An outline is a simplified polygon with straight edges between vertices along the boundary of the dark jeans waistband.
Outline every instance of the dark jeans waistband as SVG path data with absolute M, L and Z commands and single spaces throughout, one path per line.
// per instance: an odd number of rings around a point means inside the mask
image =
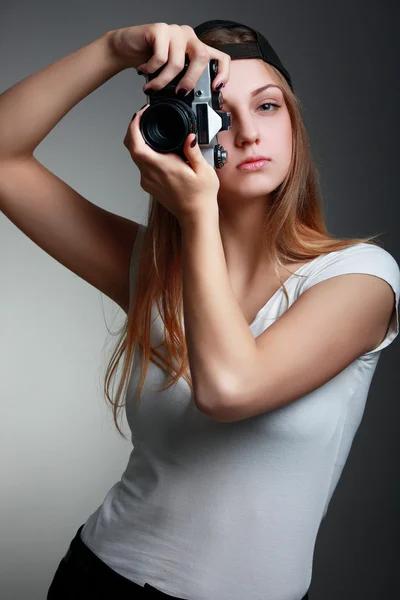
M 144 587 L 126 578 L 115 571 L 100 559 L 83 541 L 80 534 L 84 526 L 84 524 L 79 527 L 75 536 L 71 542 L 68 550 L 62 561 L 63 567 L 72 572 L 80 572 L 84 576 L 85 574 L 101 583 L 101 587 L 105 598 L 108 589 L 115 595 L 117 592 L 129 594 L 133 597 L 151 600 L 189 600 L 172 596 L 166 593 L 161 591 L 147 583 L 145 583 Z M 301 600 L 309 600 L 308 593 Z M 135 592 L 136 596 L 131 595 Z

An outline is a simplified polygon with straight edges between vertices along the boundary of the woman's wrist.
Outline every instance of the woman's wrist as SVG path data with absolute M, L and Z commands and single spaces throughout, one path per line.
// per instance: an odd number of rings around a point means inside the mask
M 116 66 L 122 70 L 129 68 L 136 68 L 142 61 L 131 56 L 125 56 L 120 52 L 118 51 L 116 43 L 116 38 L 119 30 L 109 30 L 103 37 L 107 40 L 110 52 L 110 58 L 114 61 Z

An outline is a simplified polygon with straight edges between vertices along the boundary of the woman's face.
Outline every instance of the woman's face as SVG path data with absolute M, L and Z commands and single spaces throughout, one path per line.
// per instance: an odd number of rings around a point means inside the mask
M 236 203 L 243 203 L 243 199 L 261 199 L 265 203 L 266 196 L 281 184 L 288 172 L 292 153 L 292 131 L 290 117 L 284 99 L 283 93 L 279 87 L 270 87 L 252 97 L 252 91 L 268 84 L 277 85 L 266 69 L 261 59 L 236 59 L 231 61 L 230 77 L 222 91 L 224 102 L 222 109 L 231 113 L 231 129 L 218 132 L 218 141 L 228 153 L 228 162 L 220 169 L 215 169 L 221 184 L 217 199 L 228 207 Z M 249 156 L 262 155 L 270 159 L 262 169 L 250 172 L 238 170 L 236 166 Z

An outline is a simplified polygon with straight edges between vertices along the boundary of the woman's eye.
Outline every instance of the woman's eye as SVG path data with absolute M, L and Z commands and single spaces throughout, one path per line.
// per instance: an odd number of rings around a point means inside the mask
M 268 102 L 263 104 L 258 108 L 261 108 L 263 106 L 274 106 L 275 108 L 271 110 L 260 111 L 263 112 L 273 112 L 277 110 L 280 106 L 279 104 L 271 102 Z

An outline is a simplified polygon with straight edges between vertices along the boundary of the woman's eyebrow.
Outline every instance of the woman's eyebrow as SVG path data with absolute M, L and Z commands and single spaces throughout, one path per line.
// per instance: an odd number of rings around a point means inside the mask
M 270 87 L 276 87 L 280 89 L 281 89 L 280 86 L 279 86 L 275 84 L 268 84 L 259 88 L 258 88 L 251 93 L 251 96 L 254 97 L 263 91 Z
M 275 87 L 281 90 L 282 91 L 281 87 L 279 85 L 273 84 L 268 84 L 256 89 L 251 92 L 251 97 L 255 97 L 256 96 L 267 89 L 271 87 Z M 227 101 L 226 99 L 226 103 L 229 103 L 228 99 Z M 225 104 L 225 100 L 224 98 L 224 102 Z

